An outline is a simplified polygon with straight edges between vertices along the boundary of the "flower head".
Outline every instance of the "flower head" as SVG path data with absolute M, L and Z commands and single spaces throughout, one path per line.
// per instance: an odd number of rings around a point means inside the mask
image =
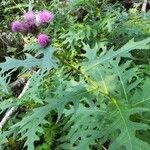
M 25 13 L 23 17 L 24 17 L 23 28 L 24 31 L 26 32 L 30 32 L 36 28 L 35 19 L 35 13 L 33 11 L 29 11 Z
M 22 23 L 19 21 L 13 21 L 11 25 L 11 30 L 14 32 L 20 32 L 22 29 Z
M 33 31 L 36 27 L 36 26 L 34 22 L 24 22 L 22 23 L 23 25 L 23 29 L 25 32 L 29 32 Z
M 25 13 L 24 16 L 24 21 L 27 22 L 35 22 L 35 15 L 33 11 L 29 11 Z
M 37 14 L 36 19 L 37 24 L 41 24 L 50 23 L 54 17 L 54 15 L 49 11 L 44 10 L 46 11 L 42 11 Z
M 40 47 L 44 48 L 45 47 L 49 44 L 50 41 L 49 36 L 48 36 L 45 34 L 40 33 L 38 36 L 37 41 L 40 46 Z

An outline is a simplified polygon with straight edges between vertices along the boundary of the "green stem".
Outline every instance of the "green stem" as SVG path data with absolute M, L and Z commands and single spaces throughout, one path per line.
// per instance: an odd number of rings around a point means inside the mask
M 99 92 L 103 95 L 110 100 L 111 100 L 112 103 L 116 105 L 117 102 L 114 97 L 113 97 L 108 93 L 106 93 L 100 90 L 99 85 L 93 80 L 88 76 L 85 74 L 80 70 L 66 61 L 57 54 L 55 56 L 64 64 L 68 66 L 79 73 L 79 74 L 83 75 L 87 82 L 91 84 L 93 84 L 91 85 L 95 88 L 93 89 L 98 89 Z

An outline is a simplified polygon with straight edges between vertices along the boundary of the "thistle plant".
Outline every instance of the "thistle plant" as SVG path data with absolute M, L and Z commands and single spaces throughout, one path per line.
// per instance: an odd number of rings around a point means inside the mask
M 13 22 L 11 27 L 13 32 L 19 32 L 24 36 L 31 35 L 31 40 L 26 47 L 22 50 L 25 56 L 25 59 L 17 59 L 13 57 L 6 57 L 4 61 L 0 63 L 0 92 L 2 99 L 0 103 L 1 122 L 0 147 L 2 150 L 9 149 L 13 149 L 42 150 L 106 150 L 149 150 L 150 144 L 149 138 L 150 132 L 150 126 L 149 119 L 150 111 L 149 102 L 150 98 L 149 89 L 150 84 L 149 73 L 149 62 L 143 64 L 142 62 L 137 63 L 133 54 L 137 50 L 142 52 L 149 51 L 150 47 L 150 37 L 144 37 L 141 39 L 136 39 L 132 36 L 127 40 L 125 34 L 119 39 L 127 41 L 116 44 L 116 40 L 111 38 L 115 36 L 118 37 L 121 35 L 114 31 L 121 29 L 119 25 L 124 22 L 124 19 L 117 19 L 122 17 L 122 13 L 128 13 L 120 5 L 102 1 L 89 0 L 87 1 L 79 0 L 77 1 L 53 1 L 50 6 L 46 6 L 47 10 L 36 12 L 31 11 L 27 12 L 23 15 L 22 20 L 17 20 Z M 20 95 L 14 96 L 12 90 L 14 84 L 10 80 L 13 71 L 19 70 L 19 74 L 17 80 L 24 80 Z M 8 113 L 13 110 L 13 112 L 7 119 Z M 84 8 L 86 13 L 82 13 Z M 2 124 L 2 120 L 7 120 Z M 53 12 L 46 11 L 51 9 Z M 19 140 L 20 144 L 16 144 Z M 35 42 L 32 38 L 36 39 Z

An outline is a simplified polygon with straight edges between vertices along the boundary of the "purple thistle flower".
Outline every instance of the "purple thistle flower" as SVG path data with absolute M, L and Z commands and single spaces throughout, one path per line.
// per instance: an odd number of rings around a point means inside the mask
M 22 23 L 19 21 L 13 21 L 11 25 L 11 30 L 14 32 L 20 32 L 22 29 Z
M 42 48 L 46 47 L 49 43 L 50 41 L 49 36 L 48 36 L 45 34 L 40 33 L 38 36 L 37 41 L 41 48 Z
M 36 26 L 34 22 L 24 22 L 22 23 L 23 25 L 23 29 L 25 32 L 29 32 L 33 31 L 36 27 Z
M 23 29 L 25 32 L 29 32 L 34 30 L 36 28 L 35 19 L 35 13 L 33 11 L 29 11 L 25 13 L 24 16 Z
M 45 10 L 40 12 L 39 12 L 36 17 L 36 21 L 38 25 L 42 24 L 49 23 L 53 20 L 54 16 L 52 13 L 52 12 Z
M 35 22 L 35 15 L 33 11 L 29 11 L 25 13 L 24 16 L 24 21 L 27 22 Z

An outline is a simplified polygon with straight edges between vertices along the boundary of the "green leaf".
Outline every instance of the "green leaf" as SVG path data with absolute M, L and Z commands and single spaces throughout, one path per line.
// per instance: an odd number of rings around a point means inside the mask
M 136 90 L 133 95 L 132 97 L 132 101 L 131 102 L 133 106 L 142 106 L 148 108 L 150 108 L 150 95 L 149 90 L 150 84 L 150 80 L 148 77 L 147 79 L 143 81 L 143 84 L 140 88 L 136 89 Z
M 31 101 L 37 103 L 43 104 L 44 103 L 44 99 L 45 95 L 44 96 L 43 89 L 44 91 L 46 90 L 42 88 L 44 79 L 45 76 L 48 75 L 48 71 L 47 73 L 45 70 L 41 70 L 37 72 L 32 75 L 30 79 L 30 85 L 28 89 L 26 91 L 23 97 L 23 101 Z
M 43 133 L 43 130 L 42 125 L 48 123 L 45 119 L 46 115 L 47 116 L 49 112 L 49 105 L 45 105 L 47 106 L 40 107 L 33 110 L 33 112 L 29 113 L 19 122 L 10 127 L 10 129 L 18 128 L 19 130 L 20 131 L 16 134 L 21 134 L 21 136 L 20 140 L 24 139 L 25 138 L 26 140 L 24 146 L 24 147 L 27 146 L 28 150 L 33 150 L 34 148 L 34 142 L 38 140 L 39 140 L 39 136 L 38 135 L 39 133 Z
M 41 49 L 37 43 L 30 43 L 32 44 L 28 44 L 23 50 L 25 52 L 31 52 L 29 53 L 33 52 L 37 52 L 40 48 Z
M 20 60 L 8 57 L 6 57 L 6 61 L 2 63 L 0 63 L 1 73 L 3 73 L 7 71 L 12 69 L 16 69 L 20 67 L 25 67 L 23 68 L 28 69 L 34 66 L 39 65 L 40 65 L 40 61 L 42 61 L 35 58 L 29 54 L 26 54 L 26 59 L 24 60 Z
M 8 85 L 6 81 L 6 77 L 2 76 L 0 76 L 0 93 L 3 94 L 1 93 L 9 94 L 9 90 Z
M 102 130 L 102 135 L 110 134 L 113 133 L 118 130 L 119 132 L 119 133 L 116 137 L 116 138 L 111 139 L 112 141 L 109 147 L 109 150 L 115 150 L 118 148 L 123 149 L 123 147 L 127 149 L 125 150 L 140 150 L 142 149 L 149 150 L 149 144 L 143 141 L 136 137 L 136 132 L 140 130 L 145 130 L 149 129 L 149 126 L 146 124 L 138 122 L 134 122 L 130 120 L 130 116 L 136 114 L 150 111 L 149 109 L 141 108 L 131 108 L 117 105 L 117 109 L 118 109 L 116 112 L 109 116 L 107 117 L 110 119 L 114 118 L 114 122 L 110 123 L 112 124 L 107 125 L 107 127 Z
M 77 113 L 72 115 L 70 120 L 69 120 L 65 126 L 64 130 L 68 129 L 70 126 L 69 133 L 65 136 L 60 138 L 60 142 L 62 142 L 62 143 L 59 147 L 63 149 L 69 150 L 70 149 L 77 150 L 81 150 L 84 148 L 88 150 L 90 150 L 90 146 L 94 145 L 95 141 L 99 139 L 99 141 L 101 145 L 106 142 L 110 138 L 111 142 L 109 146 L 109 150 L 125 150 L 123 149 L 130 150 L 139 150 L 143 149 L 148 150 L 149 148 L 149 144 L 136 137 L 136 132 L 140 130 L 145 130 L 145 131 L 150 128 L 147 124 L 136 122 L 131 121 L 130 119 L 131 115 L 137 114 L 150 111 L 149 109 L 139 108 L 131 108 L 119 105 L 117 107 L 117 112 L 116 110 L 109 112 L 104 111 L 106 110 L 101 110 L 98 108 L 90 108 L 80 107 L 80 109 L 78 109 Z M 70 115 L 70 111 L 68 114 L 68 112 L 65 114 Z M 115 136 L 111 136 L 114 135 L 115 133 Z
M 2 63 L 0 63 L 0 67 L 2 70 L 0 72 L 2 74 L 7 71 L 15 69 L 15 70 L 20 67 L 23 67 L 25 69 L 29 69 L 33 67 L 37 67 L 36 66 L 41 68 L 42 69 L 51 70 L 49 69 L 56 68 L 56 65 L 57 67 L 56 61 L 53 57 L 53 52 L 54 54 L 55 49 L 50 46 L 46 48 L 42 50 L 43 51 L 39 53 L 45 55 L 42 58 L 38 59 L 34 57 L 29 54 L 26 54 L 26 59 L 24 60 L 20 60 L 8 57 L 6 57 L 6 61 Z
M 85 62 L 81 64 L 83 71 L 86 71 L 84 72 L 91 70 L 93 68 L 94 68 L 99 65 L 105 62 L 111 61 L 113 58 L 120 57 L 118 58 L 122 57 L 126 57 L 128 53 L 128 57 L 129 56 L 129 52 L 132 50 L 139 49 L 149 49 L 149 45 L 148 45 L 150 41 L 150 38 L 148 38 L 141 41 L 135 42 L 134 41 L 133 39 L 131 40 L 118 50 L 115 51 L 113 50 L 112 49 L 107 52 L 104 56 L 98 57 L 93 61 L 91 62 Z
M 94 60 L 96 57 L 96 55 L 99 49 L 97 43 L 95 45 L 93 49 L 89 47 L 90 46 L 83 43 L 83 47 L 84 45 L 83 49 L 87 52 L 86 53 L 82 55 L 84 56 L 90 61 Z
M 10 127 L 10 129 L 17 128 L 19 129 L 19 133 L 17 134 L 21 134 L 21 138 L 19 139 L 26 139 L 25 145 L 23 145 L 28 147 L 28 150 L 33 150 L 34 148 L 34 142 L 40 139 L 38 138 L 39 133 L 43 134 L 43 130 L 42 125 L 48 122 L 46 120 L 45 122 L 45 117 L 53 110 L 57 110 L 58 114 L 58 118 L 57 121 L 58 121 L 63 113 L 63 109 L 66 107 L 69 102 L 73 102 L 75 111 L 77 108 L 79 103 L 87 92 L 88 92 L 82 84 L 75 83 L 71 86 L 72 85 L 68 85 L 68 87 L 66 90 L 65 94 L 63 93 L 58 93 L 60 94 L 58 98 L 57 95 L 55 98 L 48 96 L 45 101 L 49 104 L 46 105 L 35 109 L 34 108 L 32 113 L 32 111 L 25 116 L 21 121 Z
M 84 86 L 85 85 L 81 84 L 75 82 L 75 85 L 70 84 L 67 88 L 66 90 L 65 88 L 65 94 L 64 92 L 56 94 L 57 96 L 58 94 L 58 96 L 52 99 L 48 99 L 48 102 L 50 106 L 51 110 L 56 109 L 58 113 L 58 117 L 57 120 L 58 122 L 60 118 L 66 105 L 70 103 L 71 102 L 72 102 L 74 107 L 74 111 L 76 111 L 78 107 L 79 104 L 84 97 L 84 96 L 88 94 L 88 92 Z
M 101 121 L 104 116 L 105 112 L 106 114 L 105 110 L 100 110 L 99 108 L 93 107 L 85 107 L 81 104 L 75 114 L 73 114 L 73 110 L 72 108 L 69 110 L 65 110 L 66 117 L 71 115 L 71 117 L 67 123 L 64 127 L 64 131 L 67 131 L 65 130 L 69 129 L 69 133 L 65 136 L 61 137 L 59 140 L 62 144 L 58 146 L 58 148 L 68 150 L 84 150 L 82 149 L 90 150 L 90 146 L 93 145 L 94 145 L 96 139 L 98 139 L 98 138 L 101 133 L 99 129 L 99 125 L 101 124 Z

